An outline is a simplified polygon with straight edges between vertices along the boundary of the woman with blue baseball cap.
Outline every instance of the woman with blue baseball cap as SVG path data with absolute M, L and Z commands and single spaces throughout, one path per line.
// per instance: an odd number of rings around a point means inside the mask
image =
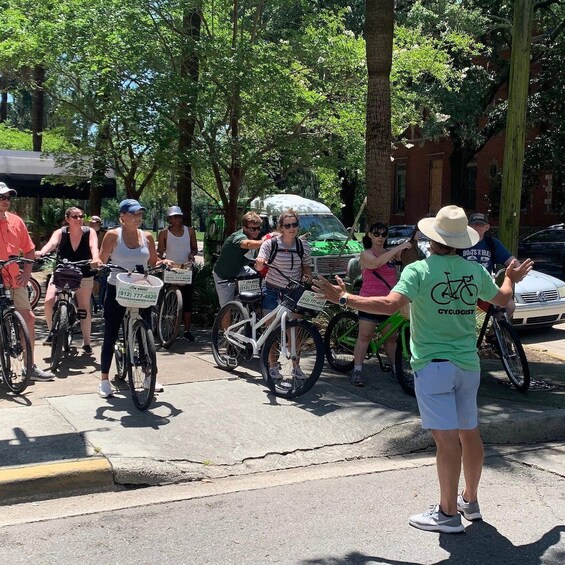
M 119 219 L 121 227 L 108 231 L 104 237 L 100 252 L 100 260 L 105 264 L 112 256 L 112 263 L 132 271 L 140 264 L 145 268 L 149 265 L 154 266 L 161 263 L 170 263 L 166 260 L 159 260 L 156 251 L 155 242 L 151 233 L 141 230 L 140 226 L 143 220 L 143 213 L 147 210 L 136 199 L 125 199 L 119 205 Z M 104 333 L 101 357 L 101 381 L 99 387 L 99 394 L 103 399 L 113 395 L 113 390 L 109 381 L 109 373 L 115 346 L 126 308 L 116 302 L 116 272 L 112 272 L 109 277 L 106 297 L 104 304 Z M 161 392 L 164 388 L 157 382 L 154 391 Z M 149 313 L 149 309 L 142 311 L 142 316 L 146 317 Z

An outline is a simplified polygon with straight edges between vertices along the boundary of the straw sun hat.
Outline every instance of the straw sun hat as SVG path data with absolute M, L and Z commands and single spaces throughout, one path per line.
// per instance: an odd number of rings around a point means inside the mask
M 435 218 L 427 218 L 423 219 L 418 222 L 418 229 L 426 236 L 432 240 L 453 248 L 460 249 L 468 248 L 473 246 L 479 241 L 480 237 L 477 231 L 468 226 L 468 222 L 467 217 L 463 209 L 454 205 L 449 205 L 440 209 Z

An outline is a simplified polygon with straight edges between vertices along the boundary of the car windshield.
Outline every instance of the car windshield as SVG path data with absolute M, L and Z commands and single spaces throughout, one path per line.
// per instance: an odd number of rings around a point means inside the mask
M 393 239 L 400 238 L 406 238 L 411 237 L 412 233 L 414 229 L 414 226 L 407 225 L 405 226 L 390 226 L 388 230 L 388 238 L 390 239 L 395 238 Z
M 336 217 L 331 214 L 323 215 L 325 214 L 315 215 L 301 214 L 299 219 L 300 227 L 300 234 L 309 233 L 310 235 L 309 242 L 321 241 L 345 241 L 349 234 L 343 225 Z

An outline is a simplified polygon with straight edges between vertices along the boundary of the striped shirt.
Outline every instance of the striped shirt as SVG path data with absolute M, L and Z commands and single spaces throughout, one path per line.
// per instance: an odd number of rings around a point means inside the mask
M 288 247 L 283 243 L 282 238 L 277 237 L 278 251 L 272 263 L 276 267 L 288 277 L 294 280 L 301 280 L 302 276 L 302 265 L 311 266 L 311 251 L 310 244 L 306 241 L 302 241 L 304 251 L 302 261 L 297 253 L 296 240 Z M 287 288 L 289 281 L 275 269 L 269 269 L 265 280 L 268 285 L 280 288 Z M 263 242 L 259 250 L 257 258 L 269 260 L 273 242 L 276 238 L 272 238 Z

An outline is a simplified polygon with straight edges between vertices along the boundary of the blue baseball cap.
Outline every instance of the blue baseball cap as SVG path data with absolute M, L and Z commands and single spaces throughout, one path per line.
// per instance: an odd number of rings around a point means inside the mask
M 119 213 L 136 213 L 141 210 L 146 211 L 146 208 L 141 205 L 137 200 L 131 199 L 126 199 L 121 202 L 119 206 Z

